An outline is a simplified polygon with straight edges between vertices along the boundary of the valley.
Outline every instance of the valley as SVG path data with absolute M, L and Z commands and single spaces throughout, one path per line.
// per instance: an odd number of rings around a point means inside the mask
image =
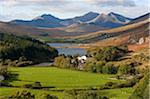
M 129 18 L 117 13 L 112 12 L 105 14 L 103 13 L 89 12 L 83 15 L 65 19 L 58 18 L 50 14 L 43 14 L 30 20 L 17 19 L 6 22 L 0 22 L 0 93 L 0 99 L 146 99 L 148 95 L 149 64 L 150 57 L 149 56 L 149 43 L 150 39 L 149 32 L 149 24 L 150 22 L 149 13 L 135 18 Z

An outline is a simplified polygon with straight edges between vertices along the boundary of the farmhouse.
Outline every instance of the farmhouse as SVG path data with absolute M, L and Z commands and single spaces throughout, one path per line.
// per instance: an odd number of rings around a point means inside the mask
M 77 57 L 78 61 L 81 63 L 85 63 L 86 59 L 87 61 L 87 56 L 80 56 L 82 57 Z
M 83 65 L 86 61 L 87 60 L 87 56 L 80 56 L 82 57 L 77 57 L 78 63 L 78 69 L 83 70 Z

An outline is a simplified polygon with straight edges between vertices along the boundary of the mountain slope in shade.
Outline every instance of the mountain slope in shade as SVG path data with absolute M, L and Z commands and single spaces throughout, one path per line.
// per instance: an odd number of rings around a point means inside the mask
M 111 12 L 107 15 L 111 17 L 115 20 L 116 20 L 116 22 L 125 24 L 131 21 L 133 19 L 125 17 L 119 14 L 112 12 Z
M 127 24 L 131 24 L 135 23 L 146 20 L 146 19 L 150 19 L 150 13 L 148 13 L 146 14 L 141 16 L 134 19 L 130 22 Z
M 111 12 L 112 13 L 107 14 L 103 14 L 103 13 L 99 15 L 94 19 L 88 22 L 88 23 L 100 26 L 105 27 L 107 27 L 112 28 L 121 26 L 131 21 L 132 19 L 124 17 L 124 16 Z
M 40 16 L 28 21 L 20 20 L 14 20 L 9 23 L 12 23 L 22 25 L 32 26 L 35 27 L 52 28 L 60 27 L 64 27 L 74 24 L 79 23 L 83 24 L 81 23 L 88 23 L 96 25 L 102 27 L 112 28 L 120 26 L 129 22 L 130 20 L 131 22 L 131 19 L 118 14 L 112 12 L 107 15 L 97 13 L 93 12 L 88 12 L 90 13 L 84 14 L 83 16 L 73 17 L 75 18 L 64 19 L 60 19 L 49 14 L 44 14 Z
M 67 26 L 74 24 L 78 23 L 77 24 L 79 23 L 83 23 L 91 20 L 97 17 L 99 14 L 94 12 L 90 12 L 86 14 L 85 14 L 82 16 L 80 16 L 68 19 L 67 19 L 64 20 L 60 23 L 66 26 Z
M 27 21 L 21 20 L 14 20 L 10 22 L 12 23 L 22 25 L 24 25 L 36 27 L 42 27 L 51 28 L 60 27 L 64 26 L 60 24 L 60 20 L 61 22 L 62 20 L 53 16 L 49 14 L 44 14 L 40 16 L 35 18 L 32 20 Z
M 82 22 L 86 22 L 91 20 L 97 17 L 99 14 L 94 12 L 90 12 L 86 14 L 85 15 L 73 18 L 73 20 L 78 20 Z

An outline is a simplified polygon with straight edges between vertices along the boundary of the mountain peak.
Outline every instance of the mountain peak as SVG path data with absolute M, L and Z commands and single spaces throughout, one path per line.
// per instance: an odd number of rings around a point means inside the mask
M 41 15 L 41 17 L 55 17 L 53 15 L 49 14 L 45 14 Z
M 98 15 L 100 14 L 92 11 L 91 11 L 86 14 L 84 15 L 95 15 L 93 14 Z
M 79 20 L 83 22 L 89 21 L 95 18 L 99 15 L 99 13 L 93 12 L 91 11 L 87 13 L 82 16 L 76 17 L 73 19 Z
M 129 18 L 128 18 L 119 14 L 112 12 L 111 12 L 107 15 L 109 16 L 116 20 L 117 21 L 123 23 L 127 23 L 131 21 L 133 19 Z
M 57 20 L 55 19 L 59 20 L 60 19 L 50 14 L 42 14 L 42 15 L 35 18 L 32 20 L 39 20 L 37 19 L 48 20 Z
M 108 15 L 115 14 L 117 13 L 111 12 L 109 13 L 108 14 Z

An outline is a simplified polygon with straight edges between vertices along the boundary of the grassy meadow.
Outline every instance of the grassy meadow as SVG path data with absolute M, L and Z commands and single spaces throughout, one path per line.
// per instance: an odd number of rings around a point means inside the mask
M 41 82 L 42 86 L 46 87 L 50 87 L 52 86 L 56 88 L 76 88 L 98 86 L 110 81 L 115 82 L 121 82 L 121 80 L 113 80 L 109 78 L 113 76 L 114 75 L 103 74 L 99 74 L 79 71 L 75 71 L 66 69 L 61 69 L 53 67 L 23 67 L 19 68 L 10 68 L 10 71 L 15 74 L 18 74 L 17 81 L 15 81 L 11 82 L 12 85 L 17 86 L 21 86 L 25 84 L 29 84 L 37 81 L 40 82 Z
M 62 99 L 64 95 L 64 94 L 63 92 L 55 91 L 56 92 L 52 91 L 38 90 L 31 89 L 19 88 L 9 88 L 3 87 L 5 88 L 0 88 L 0 99 L 6 99 L 2 97 L 6 97 L 13 93 L 17 91 L 21 91 L 25 89 L 25 90 L 29 90 L 28 91 L 33 93 L 34 95 L 35 93 L 35 98 L 37 99 L 41 99 L 41 95 L 44 93 L 45 93 L 58 96 L 59 99 Z M 133 90 L 131 89 L 133 88 L 123 88 L 119 89 L 108 89 L 99 91 L 99 95 L 100 94 L 103 96 L 108 96 L 109 98 L 110 99 L 127 99 L 131 94 Z
M 109 78 L 115 75 L 101 74 L 91 73 L 87 72 L 77 71 L 65 69 L 61 69 L 53 67 L 22 67 L 16 68 L 12 67 L 14 68 L 9 68 L 9 71 L 14 74 L 17 75 L 16 78 L 16 80 L 12 81 L 11 84 L 17 87 L 1 87 L 0 90 L 0 99 L 6 99 L 3 97 L 6 97 L 12 94 L 17 91 L 27 90 L 35 94 L 36 99 L 40 99 L 41 95 L 44 93 L 45 93 L 58 96 L 59 98 L 60 99 L 64 96 L 64 92 L 60 90 L 79 89 L 85 88 L 96 87 L 105 84 L 105 83 L 110 81 L 113 82 L 123 82 L 123 80 L 113 80 Z M 103 95 L 106 95 L 110 97 L 110 99 L 125 99 L 131 94 L 132 90 L 131 88 L 124 88 L 120 89 L 114 89 L 100 90 L 99 93 Z M 40 82 L 43 87 L 49 87 L 53 86 L 55 88 L 49 88 L 48 90 L 40 89 L 28 89 L 21 87 L 25 84 L 30 84 L 36 82 L 36 81 Z M 124 96 L 123 98 L 120 96 Z M 117 97 L 119 98 L 116 98 Z

